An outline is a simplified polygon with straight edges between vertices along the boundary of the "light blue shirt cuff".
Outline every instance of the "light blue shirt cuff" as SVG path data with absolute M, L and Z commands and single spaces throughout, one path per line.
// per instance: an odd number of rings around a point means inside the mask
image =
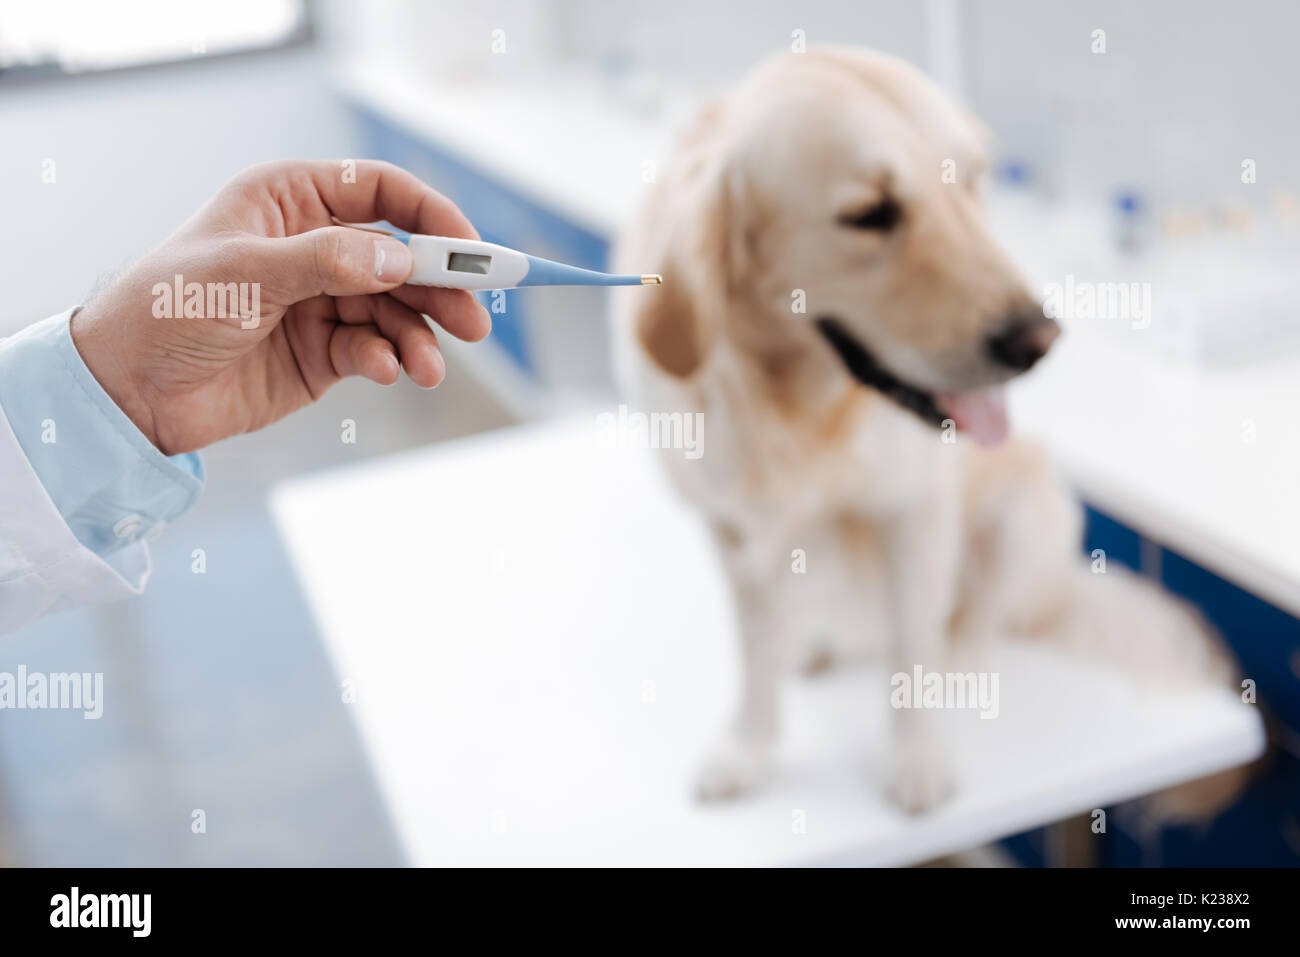
M 71 338 L 70 321 L 74 308 L 40 322 L 0 342 L 0 404 L 25 455 L 70 529 L 79 541 L 103 558 L 139 539 L 151 539 L 196 502 L 204 485 L 205 469 L 197 452 L 166 457 L 145 437 L 100 386 L 82 360 Z

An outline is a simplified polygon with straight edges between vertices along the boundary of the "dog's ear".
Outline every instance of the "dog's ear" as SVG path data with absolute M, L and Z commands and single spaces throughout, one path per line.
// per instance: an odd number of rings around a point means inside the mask
M 704 364 L 713 348 L 729 302 L 734 301 L 733 292 L 744 269 L 747 253 L 741 207 L 737 200 L 738 183 L 720 163 L 701 174 L 677 207 L 650 215 L 678 216 L 678 221 L 669 223 L 661 258 L 663 285 L 648 292 L 636 318 L 636 336 L 648 355 L 665 373 L 684 379 L 693 376 Z
M 662 371 L 678 378 L 689 378 L 702 366 L 712 346 L 713 332 L 704 327 L 697 307 L 687 286 L 687 280 L 681 268 L 665 265 L 662 270 L 663 284 L 650 291 L 636 318 L 636 335 L 644 351 Z

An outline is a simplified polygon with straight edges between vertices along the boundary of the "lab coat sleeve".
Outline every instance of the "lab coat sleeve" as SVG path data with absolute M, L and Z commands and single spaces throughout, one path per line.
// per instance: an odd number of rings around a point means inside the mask
M 205 478 L 198 455 L 163 456 L 114 404 L 81 361 L 67 328 L 74 309 L 38 323 L 0 342 L 0 634 L 54 611 L 128 597 L 143 591 L 151 565 L 146 541 L 196 502 Z

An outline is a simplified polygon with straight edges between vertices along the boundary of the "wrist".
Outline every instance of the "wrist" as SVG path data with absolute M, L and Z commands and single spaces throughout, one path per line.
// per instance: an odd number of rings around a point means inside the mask
M 70 320 L 70 338 L 80 358 L 97 383 L 149 442 L 165 454 L 170 454 L 159 445 L 153 412 L 143 398 L 140 381 L 124 354 L 122 330 L 115 328 L 111 316 L 104 313 L 98 300 L 93 300 L 73 314 Z

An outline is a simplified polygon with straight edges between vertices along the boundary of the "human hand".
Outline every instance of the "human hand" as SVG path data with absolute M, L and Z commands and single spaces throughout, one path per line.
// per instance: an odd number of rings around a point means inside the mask
M 416 384 L 430 389 L 443 379 L 446 368 L 434 334 L 422 312 L 459 339 L 478 341 L 491 331 L 490 315 L 468 291 L 403 285 L 413 266 L 406 245 L 371 232 L 334 225 L 332 217 L 348 222 L 388 221 L 413 232 L 477 239 L 478 233 L 452 202 L 404 170 L 382 162 L 285 161 L 256 165 L 235 176 L 179 230 L 72 317 L 71 334 L 79 353 L 99 384 L 160 451 L 168 455 L 200 449 L 223 438 L 262 428 L 315 400 L 343 376 L 361 375 L 385 386 L 397 382 L 400 367 Z M 201 315 L 186 318 L 191 289 L 198 292 Z M 222 308 L 239 288 L 245 313 Z M 183 297 L 175 296 L 178 275 Z

